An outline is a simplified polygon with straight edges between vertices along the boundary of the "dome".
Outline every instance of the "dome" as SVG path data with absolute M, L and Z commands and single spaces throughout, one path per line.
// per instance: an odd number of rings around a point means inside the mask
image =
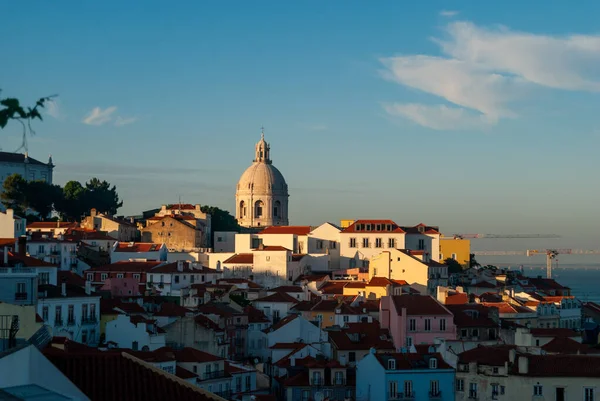
M 254 162 L 251 166 L 247 168 L 241 176 L 237 186 L 238 194 L 251 193 L 255 195 L 265 195 L 276 194 L 287 195 L 287 184 L 281 172 L 274 165 L 261 162 Z

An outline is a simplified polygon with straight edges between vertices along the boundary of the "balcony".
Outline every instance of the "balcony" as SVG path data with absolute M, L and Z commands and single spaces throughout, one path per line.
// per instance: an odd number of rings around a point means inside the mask
M 324 382 L 322 377 L 312 377 L 311 380 L 311 385 L 316 386 L 322 386 Z
M 468 399 L 471 400 L 479 400 L 479 398 L 477 392 L 474 392 L 473 391 L 469 392 L 469 394 Z
M 346 379 L 344 378 L 336 378 L 332 379 L 332 385 L 337 386 L 345 386 L 346 384 Z
M 442 396 L 441 391 L 430 391 L 429 394 L 429 399 L 434 400 L 441 400 L 442 398 Z
M 224 371 L 212 371 L 210 372 L 206 372 L 202 374 L 202 380 L 209 380 L 221 378 L 226 376 Z
M 415 398 L 415 392 L 410 392 L 412 393 L 390 393 L 388 396 L 388 400 L 391 401 L 407 401 L 414 400 Z
M 63 326 L 63 322 L 62 318 L 56 318 L 54 321 L 54 326 Z
M 95 315 L 93 316 L 83 317 L 82 319 L 82 323 L 85 324 L 96 324 L 98 321 L 96 316 Z
M 15 299 L 16 301 L 20 301 L 27 300 L 28 294 L 27 292 L 16 292 L 15 295 Z

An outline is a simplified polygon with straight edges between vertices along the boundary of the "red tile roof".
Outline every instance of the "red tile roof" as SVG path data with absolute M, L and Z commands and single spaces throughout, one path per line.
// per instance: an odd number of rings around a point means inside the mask
M 160 261 L 120 261 L 108 265 L 93 267 L 85 271 L 87 272 L 85 273 L 100 272 L 150 272 L 150 270 L 164 263 Z
M 2 247 L 6 246 L 10 248 L 15 246 L 17 240 L 15 239 L 17 238 L 0 238 L 0 247 Z
M 284 292 L 277 292 L 270 295 L 255 300 L 252 302 L 265 302 L 288 303 L 293 303 L 295 304 L 299 302 L 298 300 L 292 297 L 286 293 Z
M 375 277 L 372 277 L 368 284 L 368 286 L 384 287 L 387 287 L 387 285 L 395 286 L 399 285 L 401 286 L 408 285 L 408 283 L 404 280 L 391 280 L 387 278 L 383 277 L 379 277 L 373 276 Z
M 281 286 L 267 290 L 270 292 L 276 292 L 295 293 L 300 293 L 305 291 L 299 286 Z
M 600 353 L 600 349 L 595 349 L 590 347 L 589 345 L 583 344 L 568 337 L 556 337 L 542 347 L 542 349 L 548 353 L 557 354 L 596 354 Z
M 177 362 L 190 363 L 198 363 L 211 362 L 222 361 L 225 359 L 215 355 L 195 349 L 195 348 L 188 347 L 178 350 L 174 350 L 168 347 L 163 347 L 158 349 L 164 352 L 172 352 L 174 355 Z
M 372 347 L 381 350 L 386 350 L 393 352 L 395 348 L 390 335 L 389 330 L 381 328 L 379 322 L 376 320 L 370 323 L 346 323 L 346 327 L 338 331 L 334 330 L 329 331 L 329 339 L 336 349 L 341 350 L 367 350 Z
M 193 264 L 192 262 L 188 261 L 183 261 L 182 269 L 183 270 L 179 271 L 178 262 L 163 264 L 152 269 L 152 273 L 180 273 L 215 274 L 219 272 L 215 269 L 211 269 L 205 266 Z
M 482 365 L 491 366 L 504 366 L 505 362 L 509 362 L 509 354 L 510 350 L 516 349 L 516 345 L 499 345 L 497 346 L 493 346 L 487 347 L 483 346 L 479 346 L 473 349 L 460 353 L 458 362 L 462 364 L 468 364 L 472 362 L 475 362 Z
M 431 296 L 427 295 L 419 295 L 411 294 L 409 295 L 399 295 L 391 296 L 391 299 L 395 306 L 396 311 L 400 316 L 402 312 L 402 308 L 406 308 L 407 315 L 438 315 L 452 316 L 451 312 L 447 310 L 444 306 Z
M 448 295 L 445 302 L 445 305 L 457 305 L 464 304 L 468 303 L 469 299 L 468 298 L 468 294 L 464 293 L 456 293 L 458 294 Z
M 519 365 L 517 363 L 513 365 L 512 373 L 525 376 L 536 377 L 575 377 L 600 378 L 600 359 L 598 356 L 578 355 L 566 355 L 559 354 L 555 355 L 527 355 L 528 363 L 528 373 L 522 373 L 518 371 Z
M 257 309 L 250 305 L 249 305 L 244 308 L 244 312 L 248 317 L 248 322 L 251 323 L 269 323 L 270 321 L 262 311 Z
M 198 377 L 198 375 L 190 371 L 179 366 L 176 366 L 176 370 L 175 375 L 180 378 L 185 380 L 188 379 L 193 379 Z
M 160 251 L 162 244 L 150 243 L 143 243 L 139 242 L 135 243 L 123 242 L 119 242 L 116 246 L 113 251 L 116 252 L 124 252 L 139 253 L 152 252 L 156 252 Z
M 401 228 L 408 234 L 429 234 L 433 235 L 436 234 L 440 234 L 439 229 L 439 227 L 435 226 L 428 226 L 422 223 L 419 224 L 415 226 L 402 226 Z
M 52 264 L 36 258 L 9 251 L 8 254 L 8 258 L 9 266 L 22 265 L 22 267 L 57 267 L 57 265 Z M 0 249 L 0 260 L 3 260 L 4 255 L 4 251 Z
M 117 308 L 121 310 L 127 314 L 145 314 L 146 312 L 142 306 L 135 302 L 123 302 L 117 299 L 101 298 L 100 301 L 100 305 L 101 315 L 115 315 L 119 313 L 114 309 Z
M 57 282 L 60 283 L 66 282 L 68 284 L 74 285 L 76 286 L 85 287 L 86 280 L 82 277 L 75 273 L 70 271 L 61 271 L 63 270 L 56 272 L 58 273 L 57 278 Z
M 539 278 L 528 278 L 529 284 L 534 286 L 542 291 L 547 290 L 569 290 L 569 287 L 566 287 L 560 284 L 553 279 L 543 278 L 537 277 Z
M 195 401 L 214 400 L 213 396 L 201 389 L 162 371 L 126 353 L 104 352 L 93 352 L 81 354 L 73 354 L 50 348 L 44 352 L 47 358 L 75 385 L 92 400 L 97 401 L 129 400 L 160 401 L 168 399 L 176 399 L 180 401 Z
M 308 235 L 312 231 L 311 226 L 271 226 L 263 230 L 258 234 L 285 234 L 304 235 Z
M 294 314 L 290 315 L 289 315 L 282 319 L 271 327 L 264 330 L 263 331 L 263 332 L 268 333 L 278 330 L 294 320 L 299 317 L 298 315 Z
M 517 314 L 522 313 L 526 314 L 531 313 L 535 313 L 534 311 L 524 306 L 514 305 L 507 302 L 482 302 L 482 304 L 488 307 L 494 307 L 498 308 L 500 314 Z
M 60 298 L 64 298 L 62 294 L 62 286 L 57 286 L 49 284 L 42 284 L 44 285 L 39 285 L 37 290 L 39 295 L 38 298 L 45 298 L 49 299 Z M 86 294 L 85 289 L 79 286 L 74 285 L 70 284 L 66 284 L 66 297 L 69 298 L 92 297 L 100 297 L 100 294 L 94 293 Z
M 451 311 L 454 317 L 454 322 L 458 328 L 464 328 L 481 327 L 491 328 L 498 327 L 498 323 L 492 317 L 490 308 L 479 304 L 458 304 L 450 305 L 446 304 L 447 309 Z
M 156 216 L 155 216 L 147 218 L 147 221 L 153 221 L 157 222 L 162 220 L 166 218 L 171 218 L 177 220 L 192 220 L 194 221 L 198 219 L 194 216 L 193 215 L 177 214 L 170 214 L 172 215 Z
M 329 278 L 329 274 L 310 274 L 308 275 L 301 275 L 293 282 L 296 283 L 300 283 L 305 280 L 309 282 L 313 281 L 317 281 L 319 282 L 325 280 Z
M 166 302 L 161 304 L 158 311 L 154 313 L 154 316 L 171 317 L 182 317 L 192 313 L 192 311 L 186 308 L 171 302 Z
M 196 324 L 198 325 L 214 331 L 218 332 L 225 331 L 219 327 L 219 325 L 212 320 L 206 316 L 202 315 L 197 315 L 194 319 Z
M 356 220 L 353 224 L 346 228 L 342 230 L 342 233 L 405 233 L 396 223 L 391 220 Z M 367 225 L 370 225 L 371 229 L 369 230 L 366 229 Z M 380 228 L 379 230 L 375 230 L 379 224 Z
M 342 295 L 343 293 L 343 289 L 348 282 L 349 281 L 328 281 L 322 286 L 321 286 L 319 290 L 324 294 L 329 295 L 336 295 L 334 294 Z
M 250 253 L 239 253 L 241 254 L 236 254 L 232 256 L 224 261 L 223 260 L 223 264 L 253 264 L 253 262 L 254 254 Z
M 565 328 L 531 328 L 530 331 L 531 335 L 537 337 L 581 337 L 581 334 L 571 329 Z
M 594 311 L 598 313 L 600 313 L 600 304 L 593 302 L 584 302 L 582 306 L 593 310 Z

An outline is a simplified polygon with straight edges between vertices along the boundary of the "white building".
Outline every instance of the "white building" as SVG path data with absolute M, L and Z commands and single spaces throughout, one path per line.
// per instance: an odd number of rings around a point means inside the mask
M 164 330 L 157 326 L 156 321 L 145 318 L 141 316 L 129 316 L 119 314 L 116 319 L 106 323 L 106 341 L 115 343 L 117 347 L 124 348 L 129 348 L 135 351 L 139 350 L 144 351 L 153 351 L 166 345 Z
M 218 271 L 198 264 L 194 262 L 184 261 L 181 260 L 176 262 L 161 265 L 150 270 L 147 275 L 147 284 L 155 289 L 163 295 L 168 296 L 181 296 L 181 288 L 187 288 L 194 284 L 215 283 L 222 275 L 222 271 Z
M 271 321 L 275 323 L 287 316 L 290 309 L 298 303 L 298 300 L 283 292 L 275 292 L 265 297 L 256 299 L 253 303 L 255 308 L 263 312 L 266 317 Z
M 174 352 L 178 367 L 183 369 L 196 375 L 196 385 L 203 389 L 227 399 L 231 398 L 231 375 L 226 370 L 226 359 L 192 348 L 187 347 Z
M 236 193 L 236 217 L 240 225 L 246 227 L 265 227 L 283 225 L 288 225 L 288 186 L 282 174 L 272 163 L 270 156 L 270 146 L 264 139 L 264 132 L 255 147 L 255 157 L 251 166 L 244 171 L 238 183 Z
M 77 251 L 77 243 L 73 241 L 70 241 L 58 238 L 47 237 L 43 234 L 41 238 L 27 239 L 27 252 L 29 256 L 39 259 L 51 264 L 59 266 L 61 270 L 70 270 L 77 269 L 78 264 Z
M 63 283 L 59 286 L 46 284 L 38 286 L 38 297 L 37 312 L 42 318 L 45 323 L 52 330 L 52 335 L 66 337 L 74 341 L 94 346 L 98 344 L 100 332 L 99 320 L 100 316 L 100 296 L 91 292 L 91 287 L 88 282 L 85 289 L 80 287 Z
M 111 251 L 111 263 L 122 261 L 135 260 L 147 260 L 166 261 L 167 259 L 168 250 L 165 244 L 145 243 L 137 242 L 115 242 Z
M 322 354 L 326 357 L 331 357 L 331 346 L 328 340 L 328 335 L 327 331 L 321 329 L 300 315 L 289 315 L 267 330 L 267 347 L 271 348 L 279 343 L 301 343 L 310 345 L 317 349 Z
M 26 219 L 25 219 L 14 214 L 14 210 L 9 208 L 4 212 L 0 211 L 0 238 L 17 238 L 26 234 Z M 0 192 L 2 191 L 0 188 Z
M 34 181 L 41 180 L 51 184 L 53 183 L 53 170 L 54 166 L 51 155 L 46 163 L 41 162 L 33 158 L 29 157 L 27 151 L 25 154 L 6 152 L 0 152 L 0 192 L 2 192 L 3 184 L 6 179 L 13 174 L 19 174 L 27 181 Z

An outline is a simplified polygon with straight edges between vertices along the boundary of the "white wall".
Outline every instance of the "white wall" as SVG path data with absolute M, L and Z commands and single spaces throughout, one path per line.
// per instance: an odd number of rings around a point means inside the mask
M 308 253 L 313 254 L 324 254 L 327 250 L 329 255 L 330 269 L 332 270 L 336 270 L 340 269 L 340 244 L 341 230 L 334 226 L 328 223 L 324 223 L 309 233 L 308 240 Z M 317 246 L 321 243 L 322 247 Z
M 26 234 L 26 220 L 21 218 L 15 218 L 13 209 L 7 209 L 6 212 L 0 212 L 0 238 L 16 238 Z M 0 187 L 0 193 L 2 190 Z
M 44 322 L 51 330 L 52 336 L 65 336 L 77 342 L 82 342 L 83 332 L 86 331 L 87 339 L 86 344 L 97 345 L 99 340 L 100 332 L 99 319 L 100 321 L 100 296 L 95 297 L 81 297 L 49 298 L 38 298 L 37 312 L 42 318 L 44 315 L 44 307 L 48 307 L 48 320 Z M 95 322 L 82 321 L 83 304 L 87 305 L 88 311 L 88 316 L 91 316 L 92 305 L 95 305 Z M 75 322 L 75 325 L 67 325 L 69 305 L 73 305 Z M 63 326 L 55 326 L 56 308 L 59 304 L 61 307 L 61 314 Z
M 132 348 L 132 344 L 137 341 L 138 345 L 138 350 L 142 350 L 143 346 L 148 346 L 149 350 L 153 351 L 161 347 L 165 346 L 165 334 L 156 334 L 150 335 L 146 330 L 146 324 L 142 323 L 137 324 L 137 326 L 130 321 L 130 317 L 126 315 L 118 315 L 116 319 L 106 323 L 106 341 L 112 341 L 118 344 L 118 347 L 125 348 Z
M 299 342 L 299 340 L 306 344 L 310 344 L 317 349 L 327 357 L 331 357 L 331 348 L 328 339 L 328 335 L 326 331 L 320 329 L 310 322 L 301 316 L 300 316 L 293 320 L 277 330 L 267 334 L 268 342 L 268 347 L 270 347 L 277 343 L 284 343 Z
M 220 231 L 214 233 L 214 243 L 213 252 L 235 252 L 236 237 L 237 233 L 235 232 L 226 232 Z
M 377 255 L 383 250 L 389 250 L 388 244 L 390 237 L 394 239 L 395 245 L 393 249 L 405 249 L 405 234 L 401 233 L 380 233 L 360 232 L 358 233 L 341 233 L 340 240 L 340 269 L 347 269 L 351 267 L 349 263 L 350 259 L 355 258 L 359 260 L 370 260 L 373 256 Z M 382 248 L 375 247 L 377 238 L 382 239 Z M 356 238 L 356 248 L 350 247 L 350 239 Z M 369 238 L 369 247 L 363 247 L 363 238 Z M 362 267 L 360 262 L 354 267 Z

